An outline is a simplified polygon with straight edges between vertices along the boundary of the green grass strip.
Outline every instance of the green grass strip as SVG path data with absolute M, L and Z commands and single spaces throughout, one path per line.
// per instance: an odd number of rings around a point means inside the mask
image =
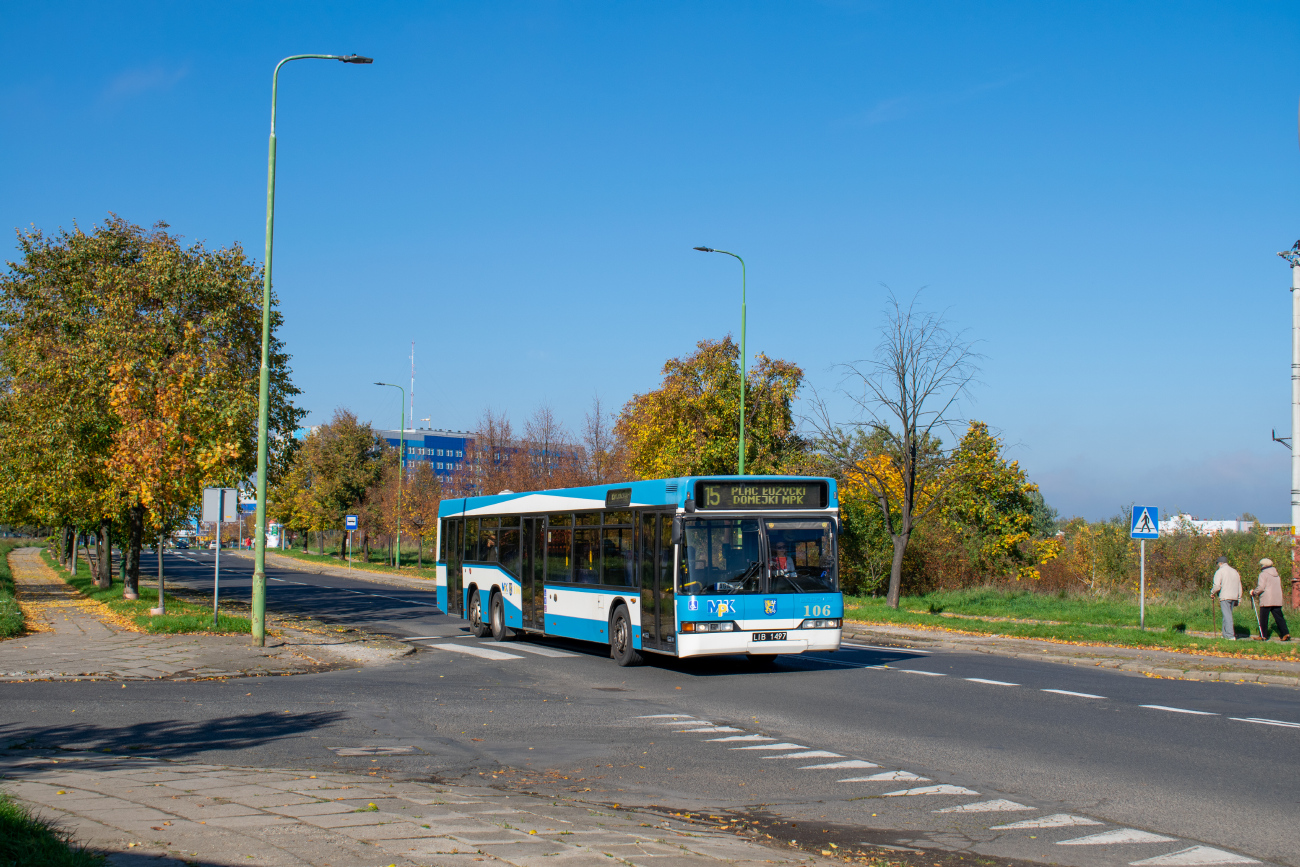
M 0 792 L 0 867 L 95 867 L 104 863 L 103 856 L 70 842 L 69 836 L 47 821 L 39 818 L 8 795 Z
M 1138 628 L 1138 604 L 1127 599 L 1080 596 L 986 589 L 938 592 L 901 598 L 899 609 L 890 609 L 883 598 L 845 597 L 845 619 L 865 623 L 890 624 L 982 634 L 1088 644 L 1160 649 L 1229 656 L 1252 656 L 1300 660 L 1298 642 L 1282 643 L 1275 638 L 1267 642 L 1251 641 L 1245 634 L 1255 632 L 1254 612 L 1247 601 L 1237 608 L 1234 616 L 1238 641 L 1189 635 L 1185 631 L 1218 632 L 1207 597 L 1199 595 L 1181 595 L 1147 603 L 1145 631 Z M 1217 601 L 1212 612 L 1217 617 Z
M 427 565 L 423 568 L 417 568 L 409 552 L 403 552 L 403 567 L 400 571 L 389 565 L 354 559 L 350 565 L 346 559 L 340 559 L 336 556 L 304 553 L 299 549 L 268 549 L 267 553 L 288 557 L 305 562 L 326 566 L 350 568 L 424 579 L 432 581 L 436 579 L 436 569 L 433 561 L 426 561 Z
M 86 597 L 105 604 L 113 613 L 126 619 L 145 632 L 167 634 L 194 633 L 251 633 L 251 623 L 248 618 L 221 612 L 215 629 L 210 606 L 182 601 L 169 593 L 165 596 L 167 614 L 155 616 L 150 614 L 150 609 L 157 607 L 158 592 L 156 582 L 148 580 L 152 577 L 141 574 L 138 600 L 123 599 L 123 587 L 115 573 L 113 586 L 106 590 L 95 585 L 84 555 L 78 559 L 77 571 L 74 576 L 56 563 L 47 548 L 41 555 L 59 576 Z

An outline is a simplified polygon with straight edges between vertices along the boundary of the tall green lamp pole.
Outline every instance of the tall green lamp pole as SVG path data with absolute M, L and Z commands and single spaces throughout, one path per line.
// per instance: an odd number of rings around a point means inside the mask
M 405 419 L 404 413 L 405 407 L 405 389 L 399 385 L 377 382 L 377 386 L 392 387 L 397 388 L 401 394 L 401 401 L 399 407 L 399 467 L 397 495 L 396 544 L 396 566 L 400 570 L 401 512 L 401 503 L 402 485 L 404 481 L 404 457 L 405 435 L 404 429 Z
M 724 254 L 731 256 L 739 261 L 742 267 L 742 312 L 740 351 L 740 369 L 741 373 L 740 390 L 739 456 L 739 468 L 738 475 L 745 475 L 745 394 L 747 374 L 746 359 L 746 272 L 744 260 L 739 255 L 722 250 L 700 246 L 693 249 L 703 252 Z
M 259 379 L 258 450 L 256 489 L 255 565 L 252 593 L 252 636 L 255 645 L 265 646 L 265 604 L 266 590 L 265 567 L 265 532 L 268 447 L 269 383 L 270 297 L 272 281 L 272 264 L 276 154 L 275 115 L 279 71 L 284 64 L 293 60 L 312 59 L 338 60 L 345 63 L 370 64 L 373 59 L 354 54 L 344 56 L 317 54 L 303 54 L 284 58 L 275 66 L 273 74 L 271 126 L 269 142 L 264 274 L 262 313 L 261 363 Z

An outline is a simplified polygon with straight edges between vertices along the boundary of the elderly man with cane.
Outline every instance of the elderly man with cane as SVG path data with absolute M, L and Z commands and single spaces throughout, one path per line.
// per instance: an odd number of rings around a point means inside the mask
M 1255 640 L 1267 640 L 1267 633 L 1269 629 L 1268 620 L 1271 613 L 1282 641 L 1290 641 L 1291 637 L 1282 612 L 1282 603 L 1283 599 L 1280 576 L 1271 559 L 1265 558 L 1260 561 L 1261 570 L 1256 588 L 1250 591 L 1252 597 L 1257 598 L 1259 607 L 1258 614 L 1259 634 Z
M 1226 556 L 1219 556 L 1218 567 L 1213 577 L 1213 584 L 1211 592 L 1211 598 L 1218 594 L 1222 616 L 1222 637 L 1227 640 L 1236 640 L 1233 610 L 1241 599 L 1242 585 L 1239 573 L 1229 565 Z

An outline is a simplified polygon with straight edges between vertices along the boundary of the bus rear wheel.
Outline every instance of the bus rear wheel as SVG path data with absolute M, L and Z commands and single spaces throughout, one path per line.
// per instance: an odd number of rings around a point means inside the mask
M 513 630 L 506 626 L 504 620 L 504 604 L 502 596 L 498 593 L 492 593 L 489 608 L 489 623 L 492 638 L 497 641 L 506 641 L 511 637 Z
M 634 648 L 632 628 L 626 606 L 619 605 L 611 621 L 610 629 L 611 657 L 622 667 L 640 665 L 643 661 L 641 654 Z
M 481 638 L 487 636 L 489 632 L 489 626 L 484 622 L 480 594 L 477 589 L 471 592 L 469 603 L 469 611 L 470 631 L 476 637 Z

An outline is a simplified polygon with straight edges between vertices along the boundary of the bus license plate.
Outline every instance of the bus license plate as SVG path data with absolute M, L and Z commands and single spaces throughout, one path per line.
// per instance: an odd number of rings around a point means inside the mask
M 756 632 L 753 636 L 753 641 L 783 641 L 787 640 L 787 632 Z

